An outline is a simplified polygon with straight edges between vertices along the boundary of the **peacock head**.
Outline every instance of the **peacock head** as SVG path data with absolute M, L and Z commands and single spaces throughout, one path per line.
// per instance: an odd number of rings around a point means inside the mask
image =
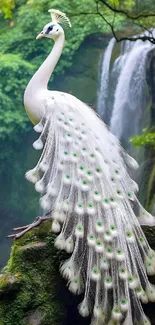
M 37 39 L 43 38 L 44 37 L 53 39 L 55 41 L 60 35 L 64 34 L 63 28 L 59 25 L 62 24 L 63 24 L 67 26 L 67 27 L 71 27 L 71 23 L 69 19 L 66 15 L 66 14 L 54 9 L 51 9 L 47 11 L 50 12 L 52 20 L 53 21 L 45 25 L 43 29 L 36 38 Z
M 49 23 L 45 25 L 43 29 L 40 33 L 36 38 L 37 39 L 44 38 L 42 37 L 50 38 L 54 40 L 56 40 L 60 35 L 64 33 L 63 29 L 58 23 L 52 22 L 53 23 Z

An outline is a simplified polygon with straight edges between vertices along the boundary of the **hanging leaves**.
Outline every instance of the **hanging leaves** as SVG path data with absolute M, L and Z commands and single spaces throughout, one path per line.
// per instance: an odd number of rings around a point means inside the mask
M 12 18 L 12 15 L 13 17 L 12 11 L 15 7 L 15 1 L 13 0 L 0 0 L 0 11 L 4 16 L 5 19 Z
M 130 142 L 136 146 L 138 147 L 145 146 L 150 146 L 154 148 L 155 148 L 155 132 L 149 132 L 149 130 L 147 129 L 143 129 L 143 130 L 142 134 L 136 136 L 130 139 Z
M 119 0 L 109 0 L 109 3 L 114 7 L 115 7 L 119 6 L 120 2 Z

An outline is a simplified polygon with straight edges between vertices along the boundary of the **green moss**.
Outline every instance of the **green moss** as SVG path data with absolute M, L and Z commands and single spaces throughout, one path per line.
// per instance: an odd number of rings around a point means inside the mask
M 10 258 L 7 265 L 3 271 L 3 275 L 0 280 L 0 325 L 33 325 L 33 315 L 38 318 L 38 325 L 57 325 L 62 324 L 62 316 L 64 320 L 65 312 L 58 298 L 59 287 L 58 286 L 61 281 L 58 268 L 59 262 L 62 258 L 62 254 L 59 258 L 58 252 L 53 246 L 54 236 L 50 233 L 51 224 L 50 220 L 42 223 L 40 227 L 33 230 L 26 234 L 20 239 L 16 240 L 13 245 Z

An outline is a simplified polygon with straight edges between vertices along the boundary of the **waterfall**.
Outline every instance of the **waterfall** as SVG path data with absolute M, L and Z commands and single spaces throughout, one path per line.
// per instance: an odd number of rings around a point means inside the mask
M 148 54 L 155 46 L 148 41 L 144 42 L 138 40 L 134 42 L 126 41 L 121 43 L 120 54 L 113 63 L 112 60 L 113 52 L 115 52 L 115 42 L 112 38 L 104 54 L 101 66 L 100 81 L 100 85 L 98 93 L 98 103 L 97 111 L 109 126 L 112 133 L 116 135 L 123 143 L 127 149 L 129 138 L 141 132 L 142 128 L 146 126 L 147 120 L 144 124 L 145 114 L 145 110 L 149 99 L 148 88 L 146 80 L 146 66 Z
M 110 65 L 111 57 L 113 49 L 115 43 L 115 39 L 113 37 L 110 41 L 108 46 L 105 52 L 101 62 L 101 71 L 100 86 L 98 94 L 98 112 L 103 119 L 104 117 L 104 116 L 106 112 L 106 103 L 108 96 L 109 79 Z

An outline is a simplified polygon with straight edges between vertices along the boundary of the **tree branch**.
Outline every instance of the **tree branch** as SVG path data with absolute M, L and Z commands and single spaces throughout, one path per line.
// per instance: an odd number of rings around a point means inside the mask
M 96 0 L 96 14 L 98 14 L 110 27 L 113 35 L 117 42 L 119 42 L 127 40 L 135 42 L 135 41 L 139 40 L 143 41 L 143 42 L 148 40 L 153 44 L 155 44 L 155 37 L 154 39 L 153 35 L 151 31 L 149 31 L 151 35 L 152 36 L 142 35 L 144 36 L 138 35 L 137 37 L 133 36 L 135 37 L 124 37 L 118 38 L 114 29 L 114 24 L 116 11 L 114 9 L 114 18 L 112 24 L 106 20 L 104 16 L 99 10 L 99 2 L 102 1 L 100 2 L 104 1 L 103 2 L 105 1 L 103 0 Z M 142 24 L 140 27 L 142 28 Z
M 134 20 L 136 20 L 142 18 L 155 17 L 155 11 L 153 14 L 152 11 L 148 12 L 150 11 L 146 12 L 140 13 L 136 15 L 129 15 L 131 14 L 126 11 L 121 9 L 119 9 L 117 8 L 112 6 L 104 0 L 99 0 L 97 1 L 103 4 L 112 11 L 116 13 L 124 15 L 128 18 Z
M 143 18 L 155 17 L 155 13 L 149 12 L 142 13 L 137 15 L 131 15 L 127 12 L 124 10 L 116 8 L 116 6 L 112 6 L 104 0 L 93 0 L 96 4 L 96 11 L 94 12 L 85 12 L 77 13 L 71 14 L 73 13 L 68 13 L 71 17 L 82 15 L 97 15 L 101 17 L 110 28 L 113 35 L 117 42 L 119 42 L 127 40 L 134 42 L 138 40 L 140 40 L 144 42 L 147 41 L 152 42 L 150 43 L 155 44 L 155 38 L 151 29 L 150 31 L 147 27 L 143 26 L 141 22 L 134 21 Z M 133 23 L 148 33 L 146 36 L 146 34 L 128 37 L 129 36 L 123 37 L 118 37 L 116 32 L 115 29 L 115 22 L 116 14 L 118 14 L 125 15 L 128 19 L 132 20 Z M 105 6 L 114 13 L 114 15 L 112 23 L 107 20 L 106 16 L 102 13 L 101 12 L 99 6 L 101 4 Z

